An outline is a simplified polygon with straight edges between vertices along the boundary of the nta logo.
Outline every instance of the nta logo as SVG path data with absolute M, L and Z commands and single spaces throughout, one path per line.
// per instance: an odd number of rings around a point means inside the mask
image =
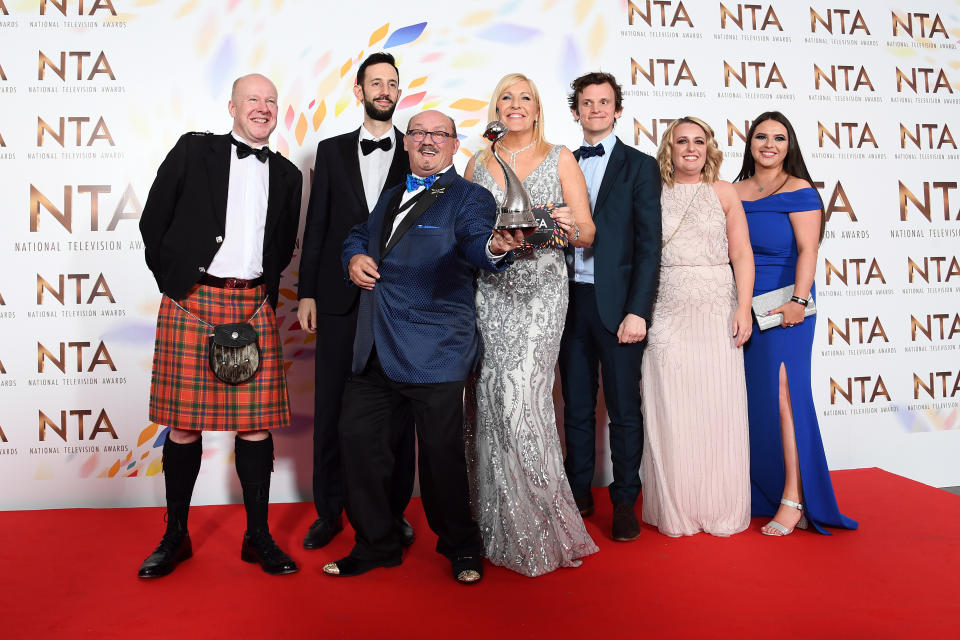
M 870 31 L 860 11 L 847 9 L 834 9 L 830 8 L 826 9 L 825 18 L 812 7 L 810 7 L 811 29 L 811 33 L 816 33 L 818 28 L 818 22 L 829 34 L 834 35 L 834 17 L 838 17 L 838 25 L 839 33 L 843 35 L 858 35 L 854 32 L 860 30 L 864 31 L 862 35 L 871 36 Z M 849 31 L 846 19 L 851 13 L 854 13 L 852 20 L 849 23 Z
M 628 0 L 627 4 L 628 16 L 628 24 L 632 26 L 635 22 L 635 17 L 639 17 L 650 27 L 654 27 L 654 21 L 659 17 L 656 27 L 675 27 L 680 21 L 685 23 L 692 29 L 694 25 L 686 9 L 683 2 L 677 2 L 674 8 L 674 2 L 667 0 L 647 0 L 643 2 L 636 2 Z M 655 9 L 659 9 L 658 13 Z
M 38 80 L 44 80 L 48 69 L 62 80 L 66 81 L 68 72 L 75 69 L 76 80 L 93 80 L 97 74 L 104 74 L 112 80 L 117 80 L 104 52 L 100 52 L 95 59 L 93 65 L 84 79 L 84 59 L 93 56 L 91 51 L 59 51 L 59 65 L 41 50 L 38 54 Z M 68 66 L 68 56 L 71 60 L 72 65 Z
M 63 205 L 60 209 L 45 195 L 31 183 L 30 188 L 30 232 L 38 232 L 41 208 L 45 209 L 63 228 L 72 233 L 74 194 L 74 187 L 68 184 L 63 187 Z M 127 184 L 114 208 L 112 216 L 105 231 L 113 231 L 121 220 L 139 220 L 142 210 L 140 202 L 133 190 L 132 185 Z M 112 185 L 77 185 L 76 193 L 90 196 L 89 203 L 90 231 L 99 231 L 99 218 L 100 196 L 111 194 L 113 190 Z

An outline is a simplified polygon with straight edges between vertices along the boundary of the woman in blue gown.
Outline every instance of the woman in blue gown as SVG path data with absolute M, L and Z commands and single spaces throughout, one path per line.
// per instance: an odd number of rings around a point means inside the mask
M 754 296 L 793 284 L 793 299 L 768 312 L 784 314 L 782 325 L 763 331 L 755 329 L 744 351 L 750 433 L 752 514 L 774 518 L 761 529 L 765 535 L 782 536 L 811 523 L 818 532 L 829 534 L 825 527 L 856 529 L 857 523 L 839 512 L 830 479 L 811 390 L 811 361 L 816 315 L 803 316 L 806 300 L 815 295 L 814 280 L 819 242 L 823 236 L 825 218 L 822 203 L 803 160 L 794 131 L 787 118 L 778 112 L 765 112 L 753 121 L 748 133 L 742 168 L 735 185 L 746 212 L 756 269 Z

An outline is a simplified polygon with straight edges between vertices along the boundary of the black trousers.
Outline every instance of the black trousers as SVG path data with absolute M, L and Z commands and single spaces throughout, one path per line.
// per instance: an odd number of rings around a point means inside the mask
M 346 493 L 346 512 L 356 532 L 356 543 L 350 555 L 360 560 L 378 562 L 400 558 L 402 548 L 391 514 L 392 486 L 406 434 L 393 415 L 407 407 L 413 413 L 419 449 L 420 488 L 425 512 L 431 529 L 438 535 L 437 552 L 452 558 L 465 555 L 480 556 L 482 547 L 479 530 L 471 515 L 463 435 L 463 381 L 431 384 L 416 384 L 395 382 L 388 378 L 374 352 L 364 372 L 350 378 L 346 385 L 339 428 Z
M 338 426 L 345 385 L 351 370 L 354 339 L 357 321 L 357 304 L 345 315 L 318 314 L 315 369 L 315 416 L 314 421 L 313 496 L 318 517 L 331 521 L 340 516 L 344 506 Z M 404 407 L 394 417 L 404 435 L 400 444 L 395 474 L 391 487 L 391 509 L 394 517 L 400 517 L 408 504 L 414 486 L 415 444 L 411 412 Z
M 564 404 L 564 425 L 566 445 L 565 469 L 574 495 L 583 495 L 590 490 L 595 468 L 595 436 L 598 369 L 602 370 L 605 403 L 609 418 L 609 433 L 613 478 L 609 491 L 612 503 L 634 505 L 640 490 L 639 470 L 643 445 L 643 430 L 639 384 L 641 360 L 645 343 L 619 344 L 616 335 L 610 333 L 603 325 L 597 308 L 594 285 L 571 283 L 569 304 L 558 360 Z

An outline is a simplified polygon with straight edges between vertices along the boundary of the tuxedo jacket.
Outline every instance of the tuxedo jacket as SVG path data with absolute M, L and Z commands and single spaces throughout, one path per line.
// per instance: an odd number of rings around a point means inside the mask
M 340 260 L 344 242 L 353 226 L 367 221 L 369 212 L 362 181 L 358 153 L 360 129 L 323 140 L 318 144 L 312 185 L 307 212 L 299 272 L 298 298 L 315 298 L 319 313 L 342 315 L 348 312 L 356 302 L 359 289 L 345 280 Z M 395 151 L 384 186 L 384 191 L 401 182 L 409 171 L 409 158 L 403 147 L 403 134 L 395 127 Z
M 602 179 L 593 211 L 596 232 L 593 245 L 594 257 L 595 292 L 599 314 L 604 327 L 614 334 L 627 313 L 645 318 L 648 328 L 652 321 L 652 310 L 658 286 L 661 242 L 661 217 L 660 204 L 661 178 L 658 164 L 653 158 L 623 143 L 617 137 Z M 579 161 L 579 149 L 574 154 Z
M 494 264 L 487 256 L 486 249 L 495 220 L 496 204 L 489 190 L 461 178 L 452 167 L 417 199 L 385 246 L 387 224 L 391 224 L 405 188 L 400 184 L 383 193 L 368 221 L 354 227 L 344 245 L 342 257 L 344 274 L 353 255 L 366 254 L 377 263 L 380 278 L 372 290 L 361 290 L 352 370 L 355 375 L 363 371 L 375 346 L 383 370 L 392 381 L 406 383 L 439 383 L 465 380 L 479 358 L 480 348 L 474 300 L 474 279 L 478 268 L 496 272 L 506 268 L 512 255 Z
M 145 203 L 139 225 L 143 237 L 147 264 L 163 293 L 176 300 L 184 298 L 208 268 L 224 239 L 231 156 L 234 152 L 230 134 L 223 135 L 188 133 L 181 137 L 160 166 Z M 280 275 L 292 258 L 298 228 L 303 175 L 294 164 L 277 153 L 271 153 L 269 160 L 268 202 L 263 245 L 263 276 L 270 304 L 276 308 Z

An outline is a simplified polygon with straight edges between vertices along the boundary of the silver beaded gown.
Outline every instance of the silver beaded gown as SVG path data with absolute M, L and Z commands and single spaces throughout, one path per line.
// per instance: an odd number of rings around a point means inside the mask
M 500 273 L 481 272 L 477 280 L 476 304 L 478 325 L 483 343 L 483 359 L 474 381 L 467 385 L 465 434 L 472 507 L 484 541 L 485 555 L 492 563 L 534 577 L 558 568 L 579 566 L 581 558 L 599 550 L 585 530 L 565 474 L 553 400 L 554 374 L 568 302 L 568 277 L 562 248 L 521 249 L 511 267 Z M 540 165 L 523 182 L 533 205 L 563 202 L 558 167 L 561 146 L 554 146 Z M 499 202 L 503 193 L 483 163 L 476 163 L 474 181 L 491 191 Z

